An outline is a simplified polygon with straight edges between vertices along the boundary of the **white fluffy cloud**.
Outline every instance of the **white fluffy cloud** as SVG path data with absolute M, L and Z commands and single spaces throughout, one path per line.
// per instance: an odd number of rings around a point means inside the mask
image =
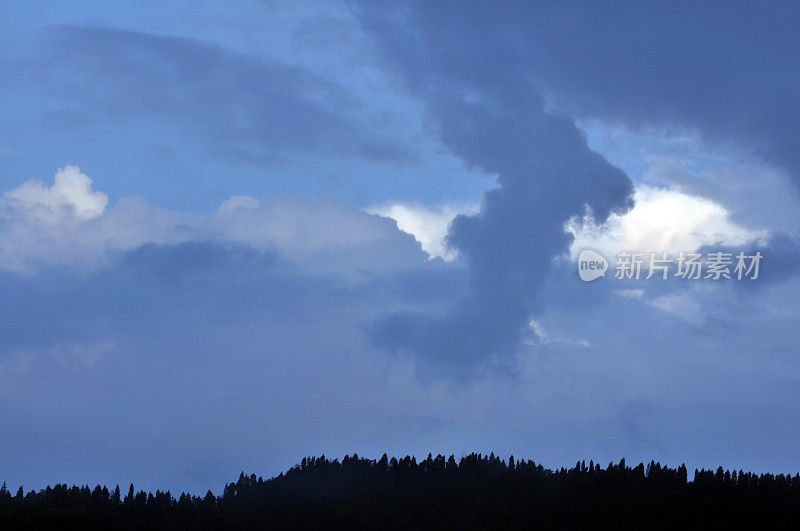
M 386 206 L 376 206 L 368 209 L 369 212 L 393 219 L 397 222 L 398 229 L 412 235 L 421 245 L 423 250 L 432 258 L 438 257 L 448 261 L 454 260 L 457 256 L 457 252 L 446 245 L 446 238 L 450 224 L 457 215 L 464 214 L 470 215 L 478 212 L 479 205 L 462 206 L 444 205 L 438 209 L 431 209 L 418 205 L 393 204 Z
M 212 240 L 249 246 L 259 251 L 275 251 L 308 273 L 361 275 L 369 271 L 388 271 L 411 263 L 424 262 L 425 256 L 412 237 L 398 230 L 394 222 L 334 200 L 319 201 L 297 196 L 255 198 L 247 196 L 236 196 L 224 201 L 216 213 L 204 217 L 161 209 L 139 198 L 123 198 L 109 208 L 107 195 L 92 190 L 92 181 L 75 166 L 68 166 L 58 172 L 52 185 L 30 182 L 8 192 L 0 198 L 0 269 L 22 272 L 32 272 L 42 265 L 64 265 L 72 267 L 89 268 L 103 265 L 116 252 L 134 249 L 148 243 L 173 244 L 190 241 Z
M 573 259 L 585 248 L 592 248 L 611 258 L 621 251 L 664 252 L 675 254 L 681 251 L 692 251 L 706 245 L 738 246 L 768 235 L 764 232 L 748 229 L 733 222 L 728 211 L 718 203 L 674 189 L 639 185 L 635 191 L 633 208 L 623 214 L 612 214 L 606 223 L 598 225 L 589 214 L 582 219 L 571 219 L 565 227 L 576 238 L 570 250 Z
M 34 221 L 49 223 L 56 222 L 66 216 L 74 216 L 80 219 L 92 219 L 101 215 L 105 210 L 108 203 L 108 198 L 106 194 L 92 190 L 92 180 L 86 175 L 80 172 L 79 166 L 66 166 L 56 172 L 53 185 L 47 186 L 39 181 L 29 181 L 19 187 L 4 193 L 0 201 L 4 210 L 17 210 Z

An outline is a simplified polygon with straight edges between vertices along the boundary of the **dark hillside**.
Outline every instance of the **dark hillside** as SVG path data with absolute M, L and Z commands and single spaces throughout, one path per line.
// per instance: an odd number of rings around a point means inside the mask
M 11 492 L 4 486 L 0 494 L 0 527 L 36 529 L 58 526 L 134 529 L 141 528 L 195 529 L 202 528 L 461 528 L 497 528 L 518 527 L 548 529 L 624 528 L 637 529 L 706 528 L 721 526 L 760 529 L 795 526 L 800 516 L 800 477 L 731 471 L 695 471 L 690 482 L 685 467 L 669 468 L 653 462 L 629 467 L 624 461 L 606 466 L 582 462 L 569 469 L 549 470 L 531 461 L 474 454 L 459 459 L 429 456 L 418 463 L 415 458 L 368 460 L 354 455 L 331 461 L 324 457 L 303 459 L 299 465 L 272 479 L 241 474 L 237 482 L 226 485 L 220 497 L 209 493 L 202 497 L 181 494 L 177 499 L 168 492 L 147 493 L 130 489 L 57 485 L 37 492 Z

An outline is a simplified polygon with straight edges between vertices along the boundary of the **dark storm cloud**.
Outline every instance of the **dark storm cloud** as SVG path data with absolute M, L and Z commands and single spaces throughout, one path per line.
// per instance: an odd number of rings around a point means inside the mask
M 581 114 L 625 122 L 634 126 L 676 124 L 699 129 L 707 139 L 737 144 L 786 169 L 800 182 L 800 110 L 796 103 L 800 94 L 800 69 L 795 61 L 800 51 L 800 35 L 796 30 L 800 14 L 800 6 L 795 3 L 777 3 L 767 8 L 756 2 L 675 2 L 671 3 L 644 3 L 622 9 L 596 3 L 582 4 L 580 9 L 571 9 L 567 18 L 567 4 L 524 14 L 515 21 L 508 20 L 512 32 L 525 37 L 523 45 L 533 64 L 532 73 Z
M 572 237 L 562 230 L 566 220 L 590 207 L 599 219 L 605 219 L 612 210 L 625 208 L 632 186 L 625 174 L 587 147 L 586 139 L 568 118 L 546 112 L 542 98 L 528 81 L 528 71 L 519 61 L 518 50 L 503 41 L 505 35 L 492 25 L 492 16 L 481 26 L 480 39 L 446 9 L 434 9 L 417 20 L 418 12 L 366 13 L 365 21 L 374 29 L 392 62 L 399 66 L 411 88 L 423 96 L 447 146 L 471 165 L 498 176 L 499 187 L 486 194 L 479 215 L 458 217 L 453 221 L 448 244 L 461 252 L 470 268 L 471 290 L 445 315 L 400 314 L 388 315 L 374 325 L 373 334 L 376 343 L 391 350 L 409 350 L 417 354 L 421 373 L 445 368 L 467 375 L 481 365 L 512 366 L 511 358 L 532 313 L 541 310 L 540 293 L 555 256 L 567 249 Z
M 800 71 L 796 59 L 800 53 L 800 4 L 793 2 L 771 3 L 768 10 L 759 2 L 639 2 L 633 5 L 604 2 L 523 2 L 500 9 L 489 1 L 451 4 L 411 1 L 393 14 L 392 21 L 409 29 L 405 40 L 425 42 L 428 65 L 467 80 L 508 80 L 512 75 L 525 76 L 562 108 L 583 117 L 595 117 L 636 127 L 674 125 L 698 129 L 707 140 L 729 142 L 754 152 L 768 162 L 784 167 L 800 182 Z M 367 9 L 367 18 L 381 40 L 394 47 L 404 39 L 383 38 L 385 27 L 374 22 L 381 18 Z M 412 77 L 425 77 L 409 55 L 398 58 Z

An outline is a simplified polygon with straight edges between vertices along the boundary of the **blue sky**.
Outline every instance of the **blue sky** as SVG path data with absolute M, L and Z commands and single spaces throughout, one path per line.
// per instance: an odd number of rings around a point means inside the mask
M 796 473 L 800 382 L 800 285 L 797 278 L 800 168 L 796 6 L 706 3 L 622 6 L 575 2 L 553 5 L 318 2 L 163 2 L 4 5 L 0 22 L 0 362 L 0 480 L 34 489 L 56 482 L 137 484 L 137 488 L 216 491 L 243 471 L 274 475 L 308 456 L 493 452 L 533 458 L 555 467 L 582 459 L 656 461 Z M 578 279 L 575 257 L 585 247 L 612 259 L 619 251 L 763 253 L 764 261 L 757 281 Z

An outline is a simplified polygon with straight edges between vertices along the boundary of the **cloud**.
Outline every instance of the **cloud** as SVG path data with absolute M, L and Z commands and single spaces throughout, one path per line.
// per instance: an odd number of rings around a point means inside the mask
M 107 267 L 118 253 L 137 249 L 146 244 L 171 245 L 189 242 L 218 241 L 246 246 L 260 252 L 277 252 L 306 274 L 339 275 L 353 279 L 398 270 L 425 260 L 425 254 L 411 235 L 399 231 L 393 220 L 374 215 L 332 199 L 320 201 L 303 196 L 262 197 L 235 196 L 224 201 L 215 213 L 205 216 L 186 214 L 155 207 L 140 198 L 123 198 L 108 209 L 106 194 L 91 189 L 91 180 L 73 165 L 57 173 L 53 185 L 47 186 L 38 182 L 27 183 L 3 195 L 0 202 L 0 269 L 30 273 L 48 267 L 67 267 L 85 271 Z
M 591 214 L 571 219 L 565 229 L 575 238 L 569 250 L 574 260 L 582 249 L 594 249 L 610 259 L 622 251 L 655 252 L 666 252 L 673 256 L 682 251 L 695 251 L 704 246 L 738 247 L 768 236 L 766 231 L 749 230 L 733 222 L 730 214 L 724 207 L 706 198 L 695 196 L 673 189 L 638 185 L 633 196 L 634 206 L 625 213 L 612 213 L 603 224 L 596 223 Z
M 360 207 L 391 201 L 437 204 L 448 201 L 474 203 L 492 183 L 491 177 L 463 168 L 463 162 L 443 147 L 424 122 L 422 102 L 397 84 L 394 74 L 381 67 L 381 54 L 350 9 L 336 3 L 323 7 L 280 2 L 275 5 L 252 4 L 235 8 L 209 6 L 206 14 L 186 22 L 178 36 L 162 25 L 143 27 L 128 20 L 95 19 L 76 10 L 47 21 L 65 23 L 31 28 L 25 45 L 13 46 L 0 61 L 6 74 L 0 81 L 0 97 L 15 109 L 0 136 L 0 144 L 26 152 L 26 157 L 2 157 L 0 190 L 18 185 L 20 175 L 38 175 L 65 161 L 75 160 L 104 178 L 103 189 L 112 198 L 138 195 L 158 205 L 185 211 L 210 212 L 225 196 L 299 193 L 345 199 Z M 347 38 L 328 39 L 332 31 Z M 209 33 L 210 25 L 221 30 Z
M 659 296 L 650 301 L 655 307 L 667 312 L 675 315 L 689 322 L 700 324 L 702 315 L 701 316 L 702 306 L 695 299 L 686 293 Z
M 788 170 L 797 184 L 800 180 L 800 110 L 796 104 L 800 91 L 794 59 L 800 52 L 795 25 L 800 9 L 796 3 L 782 3 L 767 9 L 752 3 L 737 3 L 736 7 L 706 2 L 669 4 L 641 3 L 622 10 L 608 4 L 588 2 L 532 3 L 512 9 L 488 9 L 480 2 L 470 2 L 456 10 L 410 0 L 404 9 L 409 28 L 445 22 L 453 31 L 443 30 L 435 45 L 452 51 L 450 57 L 439 56 L 436 60 L 472 66 L 475 72 L 490 72 L 502 79 L 504 69 L 520 71 L 545 94 L 550 106 L 582 119 L 595 118 L 610 123 L 621 123 L 635 129 L 678 126 L 699 132 L 705 142 L 732 146 Z M 480 40 L 482 49 L 470 49 L 451 37 L 457 31 Z
M 479 209 L 479 205 L 467 206 L 444 205 L 437 209 L 430 209 L 420 205 L 407 205 L 398 203 L 384 206 L 376 206 L 366 209 L 369 212 L 394 219 L 399 229 L 413 236 L 421 245 L 423 250 L 432 258 L 441 258 L 447 262 L 455 260 L 458 255 L 456 250 L 448 247 L 446 240 L 451 223 L 456 216 L 464 214 L 469 215 L 476 214 Z
M 626 198 L 634 190 L 625 175 L 588 148 L 571 117 L 593 118 L 634 128 L 677 126 L 678 131 L 699 131 L 703 143 L 723 143 L 797 173 L 789 159 L 775 155 L 800 137 L 783 117 L 797 113 L 785 91 L 773 99 L 768 80 L 787 70 L 780 36 L 790 29 L 782 22 L 766 41 L 742 43 L 741 28 L 765 28 L 776 14 L 727 14 L 721 47 L 707 38 L 710 13 L 697 13 L 694 7 L 674 7 L 667 10 L 668 23 L 644 6 L 620 13 L 592 5 L 582 9 L 534 5 L 512 10 L 488 10 L 473 2 L 456 11 L 412 0 L 395 10 L 375 9 L 364 3 L 360 15 L 412 91 L 422 97 L 445 145 L 472 166 L 498 176 L 499 188 L 486 193 L 480 214 L 455 217 L 447 240 L 469 266 L 470 289 L 449 311 L 389 314 L 374 324 L 373 338 L 377 345 L 396 353 L 413 352 L 422 374 L 457 372 L 475 375 L 477 366 L 513 366 L 532 317 L 538 322 L 555 297 L 579 307 L 614 299 L 607 286 L 582 287 L 572 295 L 563 285 L 575 281 L 561 277 L 553 258 L 590 244 L 608 252 L 622 247 L 665 247 L 664 251 L 697 249 L 712 245 L 741 247 L 770 242 L 773 236 L 738 204 L 735 211 L 706 190 L 640 185 L 630 205 Z M 662 315 L 668 311 L 700 329 L 719 317 L 717 309 L 694 306 L 696 299 L 670 282 L 642 293 L 650 308 Z M 740 64 L 730 65 L 730 46 L 758 62 L 754 68 L 769 75 L 743 78 Z M 561 288 L 557 295 L 544 295 L 551 280 Z M 598 208 L 591 222 L 583 218 L 585 207 Z M 621 40 L 607 40 L 609 24 Z M 727 181 L 724 175 L 710 175 L 710 182 Z M 571 218 L 569 234 L 558 234 Z M 761 118 L 781 114 L 776 122 Z M 677 20 L 702 20 L 688 25 Z
M 244 462 L 260 467 L 264 474 L 276 473 L 304 453 L 343 452 L 361 439 L 373 453 L 404 431 L 386 418 L 424 409 L 413 404 L 429 401 L 406 376 L 394 379 L 394 392 L 387 391 L 386 382 L 394 370 L 383 354 L 370 346 L 362 327 L 388 309 L 434 307 L 454 298 L 464 285 L 441 261 L 429 262 L 417 243 L 388 220 L 352 209 L 354 221 L 360 219 L 367 234 L 386 229 L 386 238 L 371 237 L 337 250 L 332 242 L 312 252 L 289 256 L 276 248 L 263 250 L 208 233 L 204 239 L 167 243 L 147 243 L 131 249 L 115 251 L 91 268 L 63 265 L 39 267 L 21 275 L 0 269 L 0 299 L 14 302 L 0 306 L 0 381 L 13 400 L 2 400 L 0 436 L 9 443 L 0 460 L 9 480 L 36 488 L 51 480 L 54 468 L 78 482 L 106 481 L 123 483 L 129 481 L 176 490 L 216 488 Z M 305 205 L 323 227 L 326 208 Z M 406 260 L 385 268 L 387 261 L 406 246 Z M 253 462 L 254 454 L 267 449 L 271 464 Z M 298 238 L 313 236 L 310 226 L 296 232 Z M 218 467 L 197 476 L 207 461 Z M 348 251 L 352 256 L 346 267 L 342 264 Z M 356 419 L 344 412 L 360 410 Z M 114 206 L 103 216 L 114 216 Z
M 528 72 L 518 63 L 515 47 L 484 47 L 505 33 L 490 25 L 476 33 L 466 32 L 449 8 L 376 10 L 365 7 L 363 17 L 392 64 L 397 66 L 409 86 L 423 99 L 445 145 L 471 166 L 498 177 L 498 188 L 486 193 L 479 214 L 458 216 L 452 221 L 447 245 L 460 253 L 470 270 L 470 289 L 444 314 L 390 314 L 373 325 L 372 336 L 376 344 L 393 352 L 414 354 L 421 374 L 474 375 L 478 367 L 514 368 L 515 356 L 532 315 L 542 310 L 541 290 L 551 270 L 553 258 L 567 250 L 572 238 L 563 231 L 564 222 L 590 206 L 602 221 L 613 211 L 626 208 L 631 185 L 626 175 L 589 149 L 585 138 L 569 118 L 545 111 L 544 102 L 528 78 Z M 473 36 L 488 32 L 478 40 Z
M 224 201 L 216 212 L 201 216 L 159 209 L 138 198 L 123 198 L 92 219 L 79 217 L 73 208 L 64 208 L 57 223 L 42 223 L 19 208 L 7 210 L 0 229 L 0 299 L 14 302 L 0 306 L 0 380 L 3 396 L 1 437 L 11 443 L 0 464 L 10 473 L 6 479 L 35 488 L 51 480 L 55 469 L 79 481 L 131 482 L 176 489 L 214 488 L 251 457 L 254 447 L 268 448 L 276 464 L 263 473 L 277 472 L 296 458 L 295 452 L 319 452 L 308 440 L 330 449 L 352 451 L 353 438 L 319 418 L 337 419 L 343 411 L 361 410 L 354 427 L 378 448 L 382 441 L 368 424 L 393 437 L 401 432 L 384 417 L 404 413 L 404 408 L 383 387 L 392 369 L 366 338 L 363 326 L 388 309 L 437 308 L 463 290 L 463 268 L 430 260 L 412 236 L 398 230 L 395 222 L 331 199 L 320 201 L 305 197 L 234 197 Z M 394 381 L 397 392 L 414 383 L 404 377 Z M 7 459 L 13 454 L 15 462 L 37 462 L 36 466 L 17 467 Z M 402 391 L 406 406 L 420 398 Z M 283 430 L 282 443 L 275 445 L 274 430 Z
M 260 202 L 255 198 L 248 196 L 234 196 L 225 200 L 219 207 L 218 212 L 222 215 L 230 215 L 235 214 L 237 210 L 253 210 L 259 208 Z
M 558 337 L 554 337 L 545 331 L 544 327 L 537 321 L 534 319 L 530 319 L 529 326 L 533 335 L 530 339 L 526 339 L 524 342 L 529 345 L 547 345 L 561 343 L 571 345 L 575 345 L 586 348 L 590 347 L 591 345 L 588 341 L 580 339 L 566 339 Z
M 0 213 L 6 218 L 19 214 L 36 222 L 53 224 L 66 216 L 74 216 L 80 219 L 92 219 L 102 215 L 108 203 L 107 194 L 92 190 L 92 180 L 76 166 L 66 166 L 56 172 L 53 184 L 49 187 L 38 181 L 30 181 L 0 196 Z
M 341 85 L 296 66 L 259 56 L 236 53 L 208 41 L 105 28 L 62 25 L 45 29 L 48 44 L 41 56 L 18 67 L 18 80 L 36 79 L 36 86 L 46 86 L 51 97 L 60 98 L 61 114 L 78 116 L 81 121 L 122 125 L 161 122 L 166 129 L 205 143 L 205 154 L 230 163 L 272 167 L 282 165 L 296 153 L 377 160 L 410 161 L 417 156 L 407 143 L 396 142 L 391 136 L 365 131 L 357 113 L 364 105 Z
M 5 209 L 0 230 L 0 270 L 31 273 L 47 267 L 59 266 L 87 270 L 106 266 L 113 253 L 132 249 L 149 242 L 170 243 L 202 238 L 197 219 L 192 216 L 157 208 L 138 198 L 124 198 L 94 218 L 79 217 L 73 207 L 61 207 L 55 211 L 39 204 L 33 204 L 32 208 L 18 208 L 20 203 L 13 201 L 14 207 Z

